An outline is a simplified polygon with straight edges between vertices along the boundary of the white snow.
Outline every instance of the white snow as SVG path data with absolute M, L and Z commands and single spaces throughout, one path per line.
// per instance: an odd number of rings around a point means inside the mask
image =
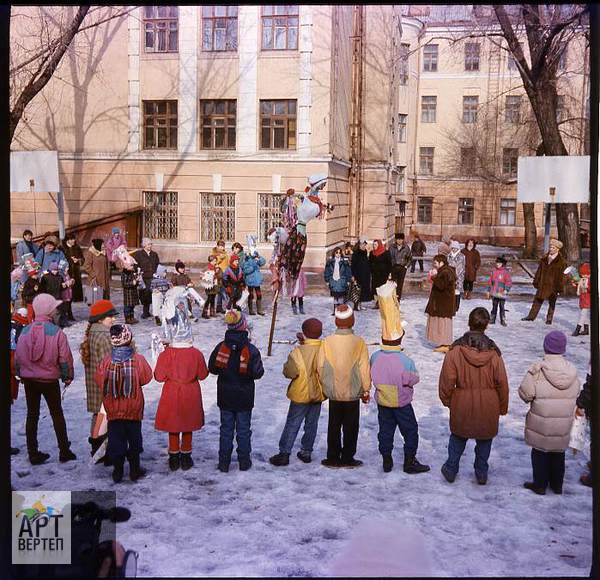
M 170 473 L 167 464 L 167 436 L 153 427 L 161 386 L 155 382 L 145 388 L 144 448 L 143 461 L 150 474 L 143 480 L 115 485 L 110 477 L 111 468 L 89 464 L 89 415 L 86 411 L 83 371 L 78 351 L 86 323 L 82 321 L 66 331 L 76 362 L 76 379 L 66 393 L 63 405 L 72 446 L 79 460 L 60 465 L 50 418 L 44 404 L 40 424 L 40 448 L 53 456 L 44 466 L 31 466 L 27 460 L 24 432 L 26 409 L 23 389 L 13 408 L 12 436 L 21 453 L 12 458 L 14 490 L 117 490 L 117 504 L 131 508 L 131 521 L 118 525 L 119 541 L 140 553 L 139 576 L 315 576 L 331 574 L 333 560 L 345 549 L 357 526 L 377 520 L 384 535 L 390 522 L 421 531 L 431 558 L 431 574 L 445 576 L 589 576 L 592 547 L 592 493 L 577 481 L 588 458 L 567 452 L 567 469 L 563 495 L 538 496 L 521 487 L 531 476 L 530 451 L 522 437 L 527 406 L 518 398 L 517 389 L 528 364 L 542 356 L 542 340 L 549 327 L 544 324 L 546 305 L 536 323 L 520 322 L 529 309 L 530 297 L 515 298 L 508 303 L 508 327 L 492 326 L 488 333 L 502 349 L 510 381 L 509 415 L 500 419 L 500 431 L 492 447 L 488 485 L 477 486 L 472 469 L 474 441 L 468 444 L 456 482 L 448 484 L 440 474 L 448 439 L 448 412 L 438 400 L 437 381 L 444 355 L 433 352 L 424 338 L 426 293 L 404 298 L 402 308 L 409 325 L 404 343 L 405 352 L 415 360 L 422 380 L 415 388 L 414 407 L 419 423 L 420 444 L 417 458 L 433 467 L 427 474 L 409 475 L 402 472 L 402 439 L 397 432 L 394 471 L 384 475 L 377 447 L 377 411 L 374 403 L 361 407 L 361 425 L 357 456 L 365 465 L 355 470 L 328 470 L 319 464 L 325 456 L 328 406 L 324 403 L 312 465 L 305 465 L 296 458 L 300 433 L 288 467 L 276 468 L 267 462 L 276 451 L 288 408 L 287 381 L 280 372 L 291 345 L 274 345 L 274 356 L 266 357 L 270 315 L 253 317 L 253 341 L 262 352 L 266 373 L 257 386 L 252 428 L 253 466 L 249 472 L 239 472 L 234 458 L 228 475 L 216 471 L 219 427 L 215 377 L 211 376 L 201 385 L 207 425 L 194 435 L 194 466 L 190 471 Z M 275 339 L 293 339 L 304 319 L 315 315 L 323 321 L 325 335 L 334 330 L 330 298 L 322 294 L 305 297 L 306 316 L 293 316 L 288 301 L 281 299 Z M 568 355 L 584 381 L 590 357 L 588 339 L 569 337 L 578 318 L 577 300 L 560 298 L 553 327 L 569 334 Z M 225 331 L 221 319 L 194 323 L 195 342 L 207 358 Z M 355 331 L 369 342 L 377 342 L 380 332 L 379 311 L 370 309 L 357 313 Z M 147 320 L 133 327 L 138 348 L 150 360 L 150 336 L 157 328 Z M 468 312 L 477 305 L 491 306 L 491 302 L 477 299 L 463 301 L 454 325 L 456 339 L 465 331 Z M 396 537 L 399 558 L 408 558 L 402 537 Z M 401 559 L 387 573 L 398 575 L 403 568 Z M 77 318 L 85 316 L 83 305 L 74 305 Z M 365 551 L 376 538 L 364 537 Z M 115 291 L 115 303 L 121 304 L 121 294 Z M 415 574 L 415 565 L 405 568 Z

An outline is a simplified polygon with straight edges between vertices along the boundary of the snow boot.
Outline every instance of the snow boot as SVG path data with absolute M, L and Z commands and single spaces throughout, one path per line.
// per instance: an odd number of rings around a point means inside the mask
M 279 453 L 269 458 L 269 463 L 270 463 L 275 466 L 285 466 L 289 465 L 289 454 L 285 453 Z
M 139 454 L 129 455 L 130 477 L 130 481 L 136 481 L 140 478 L 146 476 L 147 470 L 140 466 L 140 458 Z
M 205 302 L 205 306 L 203 308 L 201 316 L 204 319 L 210 319 L 209 308 Z
M 291 305 L 293 314 L 296 315 L 298 314 L 298 310 L 296 305 L 295 303 L 291 303 L 293 304 Z
M 586 324 L 585 323 L 583 332 L 580 333 L 580 335 L 584 336 L 589 335 L 589 325 Z
M 496 316 L 494 315 L 493 314 L 490 318 L 490 320 L 489 324 L 495 324 L 496 320 Z
M 190 469 L 194 464 L 191 454 L 191 452 L 182 452 L 180 461 L 181 465 L 181 469 L 185 471 Z
M 50 454 L 45 453 L 38 451 L 37 452 L 29 454 L 29 460 L 32 465 L 38 465 L 42 464 L 50 458 Z
M 151 317 L 150 310 L 150 305 L 148 304 L 144 304 L 143 307 L 143 312 L 141 317 L 142 319 L 146 319 Z
M 223 473 L 228 473 L 229 471 L 230 464 L 229 462 L 219 461 L 217 469 Z
M 67 450 L 60 452 L 59 456 L 59 460 L 61 463 L 65 463 L 69 461 L 76 460 L 77 458 L 75 454 L 69 449 L 65 449 Z
M 481 485 L 486 485 L 487 483 L 487 475 L 480 475 L 476 474 L 476 479 L 478 484 Z
M 10 455 L 13 456 L 19 454 L 20 450 L 11 446 L 10 449 Z
M 572 334 L 572 336 L 578 336 L 582 334 L 581 331 L 581 325 L 578 324 L 576 327 L 575 331 Z
M 391 454 L 387 454 L 389 455 L 383 455 L 383 470 L 386 474 L 387 473 L 391 472 L 393 468 L 393 459 Z
M 342 467 L 342 466 L 339 459 L 332 459 L 326 458 L 321 461 L 321 465 L 322 465 L 329 468 L 338 468 Z
M 303 306 L 303 298 L 300 298 L 298 299 L 299 313 L 303 315 L 305 314 Z
M 256 310 L 258 315 L 263 316 L 266 314 L 262 308 L 262 298 L 256 300 Z
M 171 471 L 175 471 L 179 469 L 181 465 L 181 461 L 180 454 L 179 452 L 173 453 L 169 452 L 169 457 L 168 464 Z
M 346 468 L 355 468 L 359 467 L 363 465 L 363 462 L 354 458 L 348 461 L 342 461 L 339 465 L 339 467 Z
M 558 485 L 550 485 L 550 489 L 554 492 L 553 493 L 558 495 L 562 495 L 563 491 L 563 489 L 562 484 Z
M 421 464 L 416 458 L 416 456 L 409 456 L 404 459 L 403 471 L 409 474 L 413 474 L 426 472 L 430 470 L 430 466 Z
M 244 458 L 242 459 L 238 459 L 239 465 L 239 470 L 242 471 L 248 471 L 252 466 L 252 462 L 250 458 Z
M 122 481 L 124 473 L 124 458 L 120 458 L 113 461 L 114 469 L 113 467 L 112 478 L 115 483 L 119 483 Z
M 251 315 L 255 315 L 256 313 L 254 309 L 253 299 L 250 296 L 248 299 L 247 305 L 248 303 L 248 314 Z
M 447 482 L 451 483 L 455 482 L 456 474 L 452 474 L 448 469 L 444 463 L 441 468 L 441 472 Z
M 311 463 L 312 459 L 311 457 L 311 453 L 309 452 L 298 451 L 297 456 L 298 459 L 305 463 Z
M 507 326 L 507 324 L 505 316 L 501 315 L 500 318 L 501 325 L 505 327 Z
M 540 487 L 537 487 L 534 482 L 524 482 L 523 487 L 530 490 L 539 495 L 545 495 L 546 493 L 545 489 Z

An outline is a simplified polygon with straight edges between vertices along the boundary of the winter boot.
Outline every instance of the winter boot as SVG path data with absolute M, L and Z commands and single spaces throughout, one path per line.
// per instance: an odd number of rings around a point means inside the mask
M 20 450 L 11 446 L 10 449 L 10 455 L 13 456 L 19 454 Z
M 144 304 L 143 307 L 143 312 L 141 317 L 142 319 L 146 319 L 151 317 L 150 310 L 150 305 L 148 304 Z
M 60 452 L 59 455 L 59 460 L 61 463 L 65 463 L 69 461 L 76 460 L 77 458 L 75 454 L 69 449 Z
M 421 464 L 416 458 L 416 456 L 409 456 L 404 458 L 404 462 L 403 469 L 405 473 L 412 474 L 421 473 L 429 471 L 430 467 L 426 465 Z
M 589 335 L 589 325 L 585 324 L 584 327 L 583 332 L 582 332 L 579 334 L 583 336 L 585 335 Z
M 250 296 L 248 299 L 247 305 L 248 303 L 248 314 L 251 315 L 255 315 L 256 313 L 254 309 L 254 305 L 253 300 Z
M 491 315 L 490 317 L 490 321 L 489 324 L 495 324 L 496 320 L 496 316 L 495 315 Z
M 505 327 L 507 326 L 506 318 L 505 316 L 501 314 L 500 317 L 501 325 Z
M 554 494 L 561 495 L 562 495 L 563 491 L 562 483 L 558 485 L 550 485 L 550 489 L 552 490 Z
M 221 461 L 218 464 L 218 470 L 222 472 L 223 473 L 228 473 L 229 471 L 230 464 L 229 462 Z
M 581 325 L 578 324 L 576 327 L 575 331 L 572 334 L 572 336 L 578 336 L 582 334 L 581 331 Z
M 447 482 L 451 483 L 455 482 L 456 474 L 452 474 L 448 469 L 444 463 L 441 468 L 441 472 Z
M 291 304 L 293 314 L 296 315 L 298 314 L 298 310 L 295 302 Z
M 209 308 L 206 302 L 203 308 L 201 316 L 203 319 L 207 319 L 210 318 L 209 309 Z
M 386 454 L 388 455 L 383 455 L 383 470 L 386 474 L 387 473 L 391 472 L 393 468 L 393 459 L 391 454 Z
M 182 452 L 181 455 L 181 459 L 180 461 L 181 465 L 181 469 L 185 471 L 190 469 L 194 464 L 191 454 L 191 452 Z
M 146 476 L 147 470 L 140 466 L 140 458 L 139 454 L 129 455 L 130 477 L 130 481 L 136 481 L 140 478 Z
M 119 483 L 122 481 L 124 473 L 124 458 L 121 457 L 113 461 L 114 469 L 113 467 L 112 478 L 115 483 Z
M 156 325 L 159 326 L 161 325 L 161 321 L 159 317 L 158 316 L 154 316 L 154 320 Z
M 543 488 L 539 487 L 536 486 L 534 482 L 524 482 L 523 487 L 530 490 L 539 495 L 545 495 L 547 491 Z
M 311 463 L 312 459 L 311 457 L 311 453 L 309 452 L 298 451 L 297 454 L 297 458 L 301 460 L 302 462 L 307 463 Z
M 250 458 L 244 458 L 242 459 L 238 459 L 239 465 L 239 470 L 242 471 L 248 471 L 252 466 L 252 462 Z
M 303 298 L 299 298 L 298 300 L 299 310 L 300 314 L 304 315 L 305 314 L 303 306 Z
M 262 308 L 262 298 L 260 298 L 256 300 L 257 315 L 264 316 L 265 314 L 264 310 Z
M 342 461 L 339 465 L 340 467 L 345 468 L 354 468 L 359 467 L 363 465 L 363 462 L 354 458 L 347 461 Z
M 169 467 L 171 471 L 175 471 L 179 469 L 181 465 L 181 460 L 180 455 L 182 455 L 178 452 L 174 453 L 169 452 L 169 459 L 168 461 Z
M 37 452 L 31 453 L 29 455 L 29 460 L 32 465 L 38 465 L 42 464 L 50 458 L 50 454 L 45 453 L 38 451 Z
M 285 466 L 289 465 L 289 454 L 285 453 L 279 453 L 269 458 L 269 461 L 272 465 L 277 466 Z
M 485 475 L 480 475 L 476 474 L 476 479 L 478 484 L 481 485 L 486 485 L 487 483 L 487 476 Z

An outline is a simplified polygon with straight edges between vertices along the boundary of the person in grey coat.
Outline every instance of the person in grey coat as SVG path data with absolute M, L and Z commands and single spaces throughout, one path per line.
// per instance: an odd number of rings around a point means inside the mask
M 391 275 L 396 284 L 396 292 L 399 301 L 402 296 L 402 291 L 405 277 L 407 270 L 412 258 L 411 249 L 405 240 L 405 236 L 404 233 L 395 233 L 395 243 L 391 246 L 389 251 L 391 259 L 392 267 Z
M 450 244 L 450 252 L 447 257 L 448 261 L 448 265 L 454 269 L 456 276 L 455 302 L 457 311 L 459 310 L 461 294 L 464 288 L 465 268 L 466 264 L 465 259 L 465 255 L 461 252 L 460 243 L 453 239 Z
M 17 263 L 21 264 L 23 256 L 29 253 L 35 257 L 38 252 L 40 248 L 37 244 L 32 241 L 33 235 L 32 231 L 28 229 L 25 229 L 22 235 L 22 239 L 16 245 L 16 255 Z

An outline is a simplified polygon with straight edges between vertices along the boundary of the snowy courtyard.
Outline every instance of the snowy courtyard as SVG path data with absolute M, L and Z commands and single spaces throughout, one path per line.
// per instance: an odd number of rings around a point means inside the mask
M 469 441 L 456 482 L 448 484 L 440 473 L 448 441 L 448 411 L 438 399 L 438 378 L 444 354 L 435 353 L 425 339 L 427 292 L 403 298 L 402 309 L 408 324 L 403 349 L 416 362 L 421 381 L 415 387 L 413 404 L 419 423 L 419 460 L 431 466 L 429 474 L 408 475 L 402 472 L 402 439 L 397 431 L 394 450 L 395 468 L 384 475 L 377 447 L 377 411 L 375 402 L 361 406 L 361 426 L 356 457 L 365 463 L 358 469 L 329 470 L 319 464 L 325 456 L 328 404 L 323 405 L 313 462 L 307 466 L 296 458 L 299 436 L 288 467 L 273 467 L 267 459 L 276 453 L 289 402 L 281 369 L 292 345 L 274 344 L 272 357 L 266 357 L 271 315 L 252 317 L 252 340 L 262 353 L 266 374 L 257 384 L 252 423 L 252 470 L 240 473 L 234 458 L 229 474 L 218 472 L 219 411 L 216 405 L 216 378 L 212 375 L 201 384 L 207 425 L 194 435 L 194 468 L 170 473 L 167 463 L 167 435 L 153 428 L 161 387 L 156 381 L 145 387 L 144 450 L 141 463 L 149 469 L 145 479 L 114 485 L 110 468 L 91 464 L 88 441 L 90 417 L 86 410 L 84 376 L 78 349 L 87 323 L 83 321 L 66 330 L 75 360 L 75 382 L 67 389 L 63 404 L 69 435 L 79 460 L 60 465 L 49 413 L 42 405 L 39 436 L 41 450 L 52 454 L 47 464 L 31 467 L 26 455 L 24 425 L 26 410 L 23 387 L 13 408 L 12 443 L 21 450 L 12 460 L 14 490 L 117 490 L 117 504 L 131 509 L 132 519 L 118 526 L 119 541 L 139 553 L 139 576 L 319 576 L 331 574 L 331 561 L 343 550 L 360 521 L 394 522 L 423 533 L 431 563 L 432 576 L 589 576 L 592 548 L 592 492 L 578 482 L 588 457 L 567 451 L 567 468 L 563 495 L 536 496 L 521 485 L 531 477 L 530 449 L 524 442 L 523 429 L 527 407 L 516 393 L 528 365 L 543 355 L 542 340 L 549 327 L 544 324 L 546 304 L 536 322 L 521 322 L 530 307 L 530 296 L 520 296 L 508 302 L 508 327 L 492 326 L 488 332 L 502 350 L 510 382 L 509 413 L 500 419 L 500 429 L 492 447 L 488 485 L 478 486 L 472 469 L 474 441 Z M 293 340 L 304 318 L 315 316 L 323 320 L 324 336 L 335 330 L 330 298 L 321 290 L 305 297 L 305 316 L 293 316 L 287 299 L 280 300 L 275 340 Z M 577 299 L 559 298 L 553 326 L 569 335 L 567 356 L 576 366 L 583 383 L 590 359 L 588 337 L 570 337 L 579 315 Z M 206 358 L 226 331 L 221 317 L 193 324 L 196 345 Z M 369 306 L 356 314 L 355 332 L 371 344 L 380 340 L 380 313 Z M 159 330 L 151 320 L 132 326 L 138 350 L 153 364 L 150 350 L 151 334 Z M 492 305 L 479 296 L 463 302 L 454 323 L 454 338 L 466 331 L 468 314 L 473 307 Z M 74 305 L 75 316 L 82 321 L 88 310 L 81 304 Z M 122 293 L 113 289 L 114 304 L 122 311 Z M 396 537 L 399 554 L 404 538 Z M 397 562 L 393 574 L 402 569 L 402 562 Z M 368 536 L 362 546 L 369 551 Z

